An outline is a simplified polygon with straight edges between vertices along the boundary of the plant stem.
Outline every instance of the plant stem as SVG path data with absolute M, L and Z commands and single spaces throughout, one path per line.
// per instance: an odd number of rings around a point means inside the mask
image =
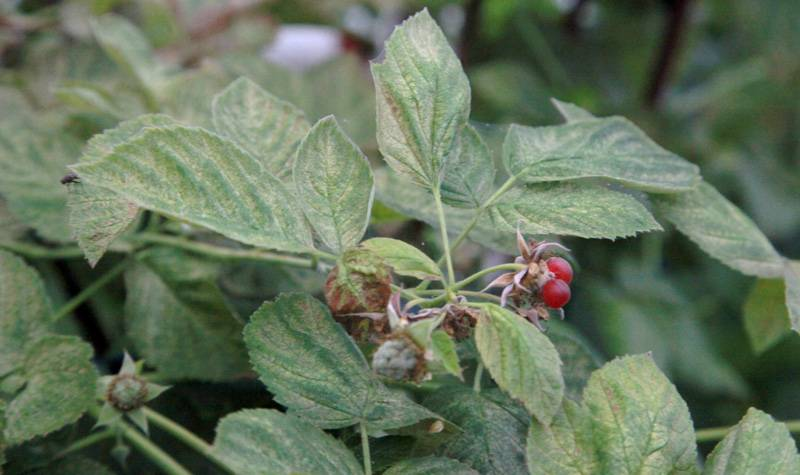
M 152 462 L 160 468 L 166 475 L 191 475 L 191 473 L 169 455 L 143 435 L 135 428 L 126 422 L 120 421 L 117 426 L 126 440 Z M 96 418 L 99 416 L 99 410 L 96 406 L 89 409 L 89 413 Z
M 480 298 L 493 301 L 497 303 L 501 303 L 501 298 L 495 295 L 482 292 L 467 291 L 461 290 L 457 294 L 469 297 L 473 297 Z
M 253 249 L 239 249 L 227 248 L 189 240 L 179 237 L 145 232 L 130 236 L 129 239 L 143 243 L 164 245 L 183 249 L 197 254 L 201 254 L 226 260 L 251 260 L 309 268 L 315 268 L 313 260 L 308 258 L 284 255 Z
M 37 259 L 70 259 L 83 257 L 83 251 L 76 246 L 56 248 L 49 248 L 42 246 L 20 242 L 0 242 L 0 248 L 7 250 L 28 258 Z
M 474 392 L 479 393 L 481 390 L 481 380 L 483 372 L 484 367 L 483 362 L 479 360 L 478 364 L 474 378 L 473 387 Z
M 446 226 L 446 221 L 443 208 L 440 189 L 437 187 L 433 189 L 434 200 L 436 205 L 437 213 L 445 259 L 448 273 L 448 291 L 455 283 L 455 275 L 452 260 L 449 239 Z
M 511 263 L 507 263 L 483 269 L 458 282 L 454 285 L 454 289 L 460 289 L 483 277 L 483 276 L 491 274 L 498 271 L 509 270 L 514 271 L 518 271 L 526 268 L 526 266 L 522 264 Z
M 372 467 L 370 451 L 368 434 L 367 433 L 365 424 L 361 421 L 360 426 L 361 440 L 363 459 L 364 471 L 365 475 L 372 475 Z
M 73 312 L 78 307 L 124 271 L 127 267 L 129 263 L 128 259 L 124 259 L 113 267 L 108 271 L 85 288 L 77 295 L 64 304 L 56 311 L 51 320 L 53 322 L 57 321 Z
M 697 443 L 715 441 L 723 439 L 727 433 L 731 430 L 733 426 L 729 426 L 725 427 L 716 427 L 697 430 L 695 434 Z M 783 421 L 790 433 L 800 433 L 800 420 Z
M 114 437 L 115 433 L 111 429 L 98 432 L 92 433 L 76 441 L 66 448 L 56 454 L 53 458 L 53 460 L 58 460 L 72 453 L 83 449 L 101 441 Z
M 143 410 L 146 417 L 153 425 L 160 428 L 204 456 L 219 467 L 228 472 L 233 473 L 231 469 L 214 455 L 212 445 L 208 443 L 187 429 L 168 418 L 149 408 L 144 407 Z

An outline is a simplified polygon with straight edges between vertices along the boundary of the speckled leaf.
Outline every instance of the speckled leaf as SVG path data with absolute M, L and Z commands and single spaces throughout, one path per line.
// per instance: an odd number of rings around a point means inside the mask
M 577 122 L 583 120 L 588 120 L 595 119 L 594 115 L 582 108 L 574 104 L 558 100 L 554 98 L 551 98 L 551 102 L 566 121 L 570 123 Z
M 216 284 L 217 270 L 215 265 L 195 258 L 184 252 L 171 248 L 154 248 L 139 255 L 137 263 L 125 273 L 126 290 L 125 315 L 128 332 L 136 347 L 148 362 L 169 378 L 221 381 L 234 379 L 248 370 L 247 357 L 241 338 L 242 324 L 227 306 L 221 291 Z
M 219 422 L 212 452 L 238 475 L 260 474 L 289 475 L 302 473 L 315 474 L 329 474 L 354 475 L 363 473 L 358 462 L 350 451 L 338 440 L 305 421 L 273 410 L 259 409 L 247 409 L 227 416 Z
M 393 465 L 384 472 L 383 475 L 478 475 L 478 472 L 466 465 L 456 460 L 444 457 L 429 456 L 427 457 L 407 459 Z
M 25 353 L 25 347 L 39 337 L 47 333 L 50 322 L 51 310 L 50 301 L 41 279 L 35 270 L 18 257 L 8 252 L 0 250 L 0 378 L 17 369 L 22 365 Z
M 385 44 L 385 57 L 382 63 L 372 63 L 371 68 L 375 84 L 377 105 L 377 138 L 380 150 L 388 164 L 399 173 L 406 174 L 419 184 L 432 189 L 439 186 L 446 157 L 450 154 L 456 136 L 467 122 L 470 106 L 470 87 L 459 61 L 443 34 L 426 9 L 404 21 L 395 30 Z
M 96 372 L 90 361 L 93 352 L 91 346 L 83 342 L 79 338 L 66 336 L 46 336 L 27 346 L 22 372 L 26 382 L 24 389 L 10 402 L 6 411 L 5 437 L 10 445 L 18 444 L 34 437 L 47 434 L 77 420 L 83 412 L 94 403 Z
M 166 80 L 160 90 L 160 94 L 163 112 L 185 124 L 204 128 L 208 130 L 214 130 L 212 107 L 212 101 L 215 95 L 229 84 L 233 78 L 218 68 L 211 65 L 206 67 L 188 69 L 172 76 Z
M 29 475 L 115 475 L 116 473 L 107 466 L 96 461 L 88 458 L 77 456 L 73 456 L 65 459 L 59 459 L 52 462 L 45 468 L 31 472 L 25 472 Z
M 435 359 L 440 362 L 445 370 L 449 373 L 463 380 L 462 371 L 459 362 L 456 346 L 454 340 L 444 330 L 436 330 L 431 333 L 430 346 Z
M 674 195 L 664 195 L 653 198 L 659 211 L 683 233 L 698 245 L 704 251 L 725 264 L 745 274 L 763 277 L 783 277 L 783 263 L 780 256 L 756 225 L 738 208 L 731 203 L 709 184 L 704 182 L 690 192 Z
M 730 430 L 723 440 L 719 442 L 708 458 L 702 474 L 707 475 L 746 475 L 750 474 L 767 475 L 784 475 L 800 473 L 800 460 L 794 440 L 785 425 L 774 420 L 767 414 L 755 408 L 750 408 L 742 420 Z
M 584 392 L 584 403 L 591 414 L 594 444 L 598 455 L 599 473 L 630 474 L 692 474 L 697 473 L 696 464 L 697 453 L 692 423 L 687 406 L 675 388 L 659 370 L 650 356 L 638 355 L 615 359 L 593 374 Z
M 439 280 L 443 278 L 440 268 L 433 260 L 417 248 L 400 240 L 388 238 L 372 238 L 362 243 L 363 246 L 382 258 L 390 266 L 396 274 L 415 277 L 424 280 Z
M 796 332 L 800 333 L 800 261 L 794 261 L 786 260 L 785 265 L 784 277 L 786 289 L 786 303 L 788 310 L 790 324 L 792 329 Z
M 441 455 L 451 457 L 471 466 L 480 473 L 490 475 L 518 475 L 528 474 L 525 463 L 525 440 L 530 418 L 523 408 L 517 405 L 496 389 L 484 390 L 478 394 L 466 386 L 451 386 L 439 390 L 424 401 L 424 405 L 460 427 L 461 431 L 446 441 L 439 451 Z
M 586 409 L 582 406 L 565 398 L 562 410 L 557 413 L 550 425 L 544 425 L 535 420 L 531 424 L 527 442 L 527 461 L 530 475 L 590 475 L 598 473 L 596 457 L 592 441 L 592 422 Z
M 186 127 L 149 128 L 131 140 L 117 147 L 103 159 L 71 166 L 86 183 L 120 191 L 120 196 L 143 208 L 149 209 L 205 227 L 245 243 L 267 248 L 297 252 L 307 251 L 312 246 L 310 232 L 300 211 L 294 207 L 288 190 L 279 180 L 267 172 L 260 163 L 232 143 L 202 129 Z
M 91 266 L 96 264 L 113 241 L 122 234 L 135 219 L 140 209 L 133 203 L 120 196 L 117 190 L 76 182 L 68 185 L 69 195 L 68 199 L 69 221 L 73 233 Z M 112 153 L 115 147 L 131 139 L 148 127 L 164 127 L 178 124 L 173 119 L 161 114 L 143 115 L 121 123 L 116 127 L 94 136 L 87 144 L 83 154 L 80 159 L 81 163 L 87 163 L 99 160 Z
M 754 286 L 749 295 L 743 309 L 744 326 L 750 341 L 751 346 L 756 354 L 762 353 L 777 343 L 790 332 L 791 328 L 786 302 L 786 290 L 783 279 L 759 279 Z
M 249 79 L 243 77 L 236 80 L 213 98 L 212 106 L 214 127 L 218 133 L 232 140 L 264 165 L 267 170 L 275 176 L 284 179 L 290 177 L 295 153 L 300 142 L 309 130 L 310 126 L 303 112 L 292 104 L 270 94 Z
M 493 159 L 487 146 L 474 128 L 467 124 L 461 131 L 458 139 L 445 164 L 441 188 L 442 199 L 445 203 L 462 208 L 476 208 L 482 205 L 487 200 L 494 190 L 495 168 Z
M 80 154 L 80 143 L 77 139 L 58 130 L 38 126 L 26 121 L 16 122 L 11 120 L 0 127 L 0 167 L 3 171 L 0 175 L 0 193 L 8 204 L 8 209 L 24 223 L 34 228 L 40 236 L 52 241 L 62 242 L 71 240 L 66 211 L 67 189 L 59 184 L 59 180 L 69 172 L 67 165 L 73 162 Z
M 660 230 L 660 226 L 645 207 L 633 196 L 596 185 L 569 183 L 534 184 L 513 189 L 502 196 L 488 210 L 487 220 L 499 231 L 512 234 L 518 228 L 525 234 L 552 234 L 569 235 L 587 238 L 598 238 L 613 239 L 632 236 L 638 233 Z
M 374 180 L 368 160 L 354 143 L 344 133 L 333 116 L 327 116 L 316 123 L 299 146 L 293 172 L 294 181 L 304 213 L 324 244 L 336 253 L 341 253 L 346 249 L 357 245 L 363 236 L 368 224 L 374 193 Z
M 244 334 L 252 365 L 277 401 L 289 408 L 289 412 L 305 418 L 321 428 L 337 428 L 350 426 L 363 421 L 371 431 L 404 427 L 436 416 L 413 402 L 400 392 L 394 392 L 385 387 L 370 370 L 365 358 L 352 340 L 332 317 L 327 307 L 309 295 L 301 294 L 283 294 L 273 302 L 266 302 L 253 314 Z
M 542 423 L 549 424 L 553 417 L 559 411 L 564 393 L 564 383 L 561 371 L 561 362 L 555 347 L 545 335 L 526 320 L 506 309 L 494 304 L 488 304 L 485 312 L 478 320 L 475 333 L 475 342 L 483 363 L 497 384 L 514 398 L 521 401 L 528 411 Z
M 630 122 L 620 116 L 590 120 L 582 120 L 561 125 L 541 127 L 529 127 L 513 124 L 509 129 L 503 147 L 503 160 L 509 173 L 528 183 L 569 180 L 578 178 L 599 177 L 618 181 L 631 187 L 658 193 L 674 193 L 691 189 L 699 179 L 699 172 L 696 166 L 661 148 Z
M 603 362 L 598 352 L 576 331 L 564 324 L 560 325 L 553 321 L 547 328 L 547 336 L 556 348 L 562 363 L 562 373 L 565 384 L 565 397 L 569 397 L 574 401 L 581 401 L 583 390 L 592 372 L 601 367 Z

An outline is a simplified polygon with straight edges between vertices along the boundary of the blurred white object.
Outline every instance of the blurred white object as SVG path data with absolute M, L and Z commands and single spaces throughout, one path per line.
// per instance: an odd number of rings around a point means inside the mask
M 273 41 L 264 50 L 263 57 L 268 61 L 295 71 L 303 71 L 330 60 L 343 53 L 343 40 L 341 32 L 335 28 L 317 25 L 295 24 L 279 26 Z

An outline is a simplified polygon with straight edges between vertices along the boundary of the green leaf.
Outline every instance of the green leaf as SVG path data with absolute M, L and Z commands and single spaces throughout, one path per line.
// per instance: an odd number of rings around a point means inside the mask
M 292 206 L 292 198 L 286 187 L 276 178 L 267 172 L 260 163 L 232 143 L 202 129 L 186 127 L 148 128 L 131 140 L 114 148 L 112 152 L 100 160 L 72 165 L 73 170 L 87 183 L 119 191 L 120 196 L 141 207 L 152 210 L 205 227 L 247 244 L 291 252 L 303 252 L 312 248 L 310 232 L 300 211 Z
M 684 234 L 697 244 L 702 250 L 732 268 L 748 275 L 770 278 L 783 276 L 783 260 L 764 235 L 748 217 L 710 185 L 704 182 L 690 192 L 674 195 L 664 195 L 653 198 L 660 212 Z
M 547 337 L 538 329 L 521 317 L 506 309 L 494 304 L 487 304 L 485 313 L 478 320 L 475 333 L 475 342 L 483 363 L 499 386 L 517 400 L 520 400 L 530 413 L 544 424 L 549 424 L 553 417 L 559 411 L 564 393 L 564 383 L 561 371 L 561 361 L 555 348 Z
M 166 80 L 160 89 L 160 94 L 163 112 L 185 124 L 204 128 L 208 130 L 214 130 L 212 106 L 212 100 L 219 92 L 229 84 L 232 78 L 213 65 L 185 70 L 172 76 Z
M 449 205 L 464 208 L 477 208 L 484 204 L 494 190 L 495 169 L 493 159 L 487 146 L 474 128 L 467 123 L 461 131 L 458 139 L 445 164 L 441 188 L 442 200 Z
M 216 284 L 217 270 L 215 266 L 173 248 L 154 248 L 139 254 L 137 263 L 125 273 L 126 290 L 125 315 L 129 336 L 148 363 L 158 368 L 159 373 L 173 379 L 194 379 L 210 381 L 233 380 L 248 370 L 247 355 L 241 339 L 242 324 L 227 306 L 222 293 Z
M 431 347 L 435 359 L 441 363 L 446 371 L 462 380 L 463 378 L 455 343 L 451 337 L 444 330 L 435 330 L 431 335 Z
M 561 369 L 565 384 L 565 397 L 569 397 L 574 401 L 581 401 L 582 392 L 592 372 L 602 366 L 603 360 L 597 351 L 576 331 L 565 324 L 558 324 L 561 322 L 552 322 L 547 328 L 547 336 L 555 347 L 562 362 Z
M 234 473 L 244 475 L 252 474 L 256 475 L 265 474 L 286 475 L 303 473 L 352 475 L 364 473 L 353 455 L 341 442 L 305 421 L 273 410 L 259 409 L 246 409 L 227 416 L 220 421 L 213 447 L 213 454 L 224 462 Z
M 368 160 L 354 143 L 344 133 L 332 115 L 317 122 L 300 144 L 293 170 L 294 182 L 303 211 L 324 244 L 338 254 L 358 244 L 365 232 L 368 224 L 374 192 L 374 180 Z
M 50 324 L 51 310 L 50 300 L 41 279 L 35 270 L 18 257 L 8 252 L 0 250 L 0 379 L 21 366 L 24 359 L 26 345 L 47 333 Z
M 426 9 L 406 20 L 396 28 L 385 44 L 385 58 L 381 64 L 373 63 L 371 68 L 375 85 L 377 104 L 377 137 L 379 148 L 388 164 L 399 173 L 407 175 L 420 185 L 432 189 L 439 186 L 446 157 L 450 154 L 456 137 L 468 119 L 470 104 L 470 90 L 468 81 L 459 61 L 442 32 Z
M 400 275 L 411 276 L 423 280 L 441 280 L 443 276 L 439 267 L 433 260 L 417 248 L 400 240 L 388 238 L 372 238 L 362 243 L 362 246 L 379 256 L 390 266 L 396 274 Z
M 83 342 L 79 338 L 66 336 L 45 336 L 28 346 L 23 365 L 26 387 L 9 403 L 6 413 L 5 437 L 10 445 L 15 445 L 56 430 L 78 419 L 84 411 L 94 404 L 96 373 L 90 361 L 93 352 L 91 346 Z
M 73 233 L 91 266 L 95 265 L 107 250 L 109 245 L 125 231 L 138 215 L 139 207 L 120 196 L 117 190 L 76 182 L 68 185 L 69 195 L 67 203 L 69 210 L 69 220 Z M 80 159 L 81 163 L 88 163 L 101 160 L 106 156 L 112 153 L 115 147 L 135 137 L 144 130 L 150 127 L 164 127 L 178 124 L 172 119 L 162 114 L 151 114 L 120 123 L 117 127 L 96 135 L 90 139 Z
M 786 300 L 791 328 L 796 332 L 800 333 L 800 261 L 794 261 L 786 260 L 785 265 L 785 272 L 784 277 L 786 289 Z
M 419 458 L 412 458 L 404 460 L 395 464 L 382 473 L 384 475 L 478 475 L 478 472 L 456 460 L 443 457 L 430 456 Z
M 714 475 L 740 475 L 753 474 L 766 475 L 793 474 L 800 473 L 800 459 L 793 438 L 785 425 L 774 420 L 767 414 L 755 408 L 750 408 L 742 419 L 718 444 L 707 459 L 703 474 Z
M 659 370 L 650 356 L 636 355 L 615 359 L 593 374 L 584 392 L 584 402 L 591 415 L 594 441 L 599 457 L 599 473 L 629 474 L 652 473 L 696 473 L 696 446 L 692 423 L 687 406 L 675 388 Z
M 566 102 L 551 98 L 551 102 L 565 120 L 569 123 L 578 122 L 578 121 L 595 119 L 596 117 L 586 110 L 571 103 Z
M 252 81 L 244 77 L 236 80 L 214 97 L 212 105 L 214 129 L 220 134 L 236 143 L 264 165 L 267 170 L 275 176 L 284 179 L 291 176 L 293 159 L 300 142 L 309 130 L 310 126 L 302 111 L 290 103 L 277 98 L 264 90 Z
M 112 14 L 108 14 L 101 17 L 91 20 L 91 27 L 97 41 L 106 53 L 113 61 L 136 81 L 138 85 L 146 94 L 151 95 L 163 76 L 163 68 L 157 63 L 151 46 L 139 29 L 122 16 Z
M 580 178 L 598 177 L 618 181 L 631 187 L 657 193 L 672 193 L 688 190 L 695 186 L 700 176 L 696 166 L 661 148 L 632 123 L 621 117 L 612 117 L 567 123 L 563 125 L 540 127 L 529 127 L 511 124 L 503 146 L 503 160 L 509 173 L 528 183 L 570 180 Z
M 25 472 L 31 475 L 85 475 L 89 474 L 94 475 L 115 475 L 115 472 L 105 465 L 91 459 L 79 456 L 72 456 L 65 459 L 60 459 L 50 463 L 47 467 L 31 472 Z
M 327 307 L 312 297 L 304 294 L 282 294 L 276 301 L 264 303 L 253 315 L 244 332 L 245 340 L 253 367 L 278 402 L 289 408 L 289 412 L 304 417 L 320 428 L 341 428 L 364 422 L 371 431 L 404 427 L 436 416 L 413 402 L 401 393 L 392 391 L 385 387 L 370 370 L 365 358 L 344 330 L 332 317 Z
M 531 424 L 527 442 L 527 458 L 530 475 L 590 475 L 598 472 L 596 456 L 593 445 L 592 436 L 592 423 L 587 409 L 575 402 L 565 399 L 562 410 L 557 413 L 550 425 L 544 425 L 535 420 Z
M 570 235 L 587 238 L 598 238 L 613 239 L 635 235 L 642 232 L 661 230 L 660 226 L 645 207 L 633 196 L 596 185 L 571 183 L 554 183 L 548 184 L 528 185 L 524 187 L 510 190 L 500 198 L 490 207 L 484 219 L 497 230 L 506 233 L 513 233 L 518 229 L 527 234 L 551 234 Z
M 523 409 L 497 390 L 485 390 L 477 394 L 472 389 L 462 386 L 449 386 L 438 391 L 427 398 L 423 404 L 461 428 L 461 432 L 446 441 L 439 451 L 443 455 L 457 459 L 471 466 L 480 473 L 490 475 L 503 475 L 528 474 L 525 463 L 525 439 L 530 419 Z
M 791 330 L 788 310 L 786 306 L 786 290 L 783 279 L 759 279 L 751 290 L 743 309 L 744 325 L 750 341 L 751 346 L 756 354 L 762 353 L 773 346 L 788 334 Z
M 71 241 L 66 211 L 67 189 L 59 184 L 59 180 L 68 172 L 67 165 L 74 161 L 80 154 L 80 143 L 72 136 L 47 126 L 35 125 L 26 121 L 15 121 L 11 120 L 0 127 L 0 168 L 4 169 L 0 177 L 0 193 L 6 200 L 9 210 L 23 222 L 36 230 L 39 235 L 49 240 L 58 242 Z

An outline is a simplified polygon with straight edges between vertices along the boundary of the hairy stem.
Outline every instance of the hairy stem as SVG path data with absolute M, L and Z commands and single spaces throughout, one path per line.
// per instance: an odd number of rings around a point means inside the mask
M 525 270 L 526 266 L 522 264 L 511 263 L 507 263 L 483 269 L 454 284 L 454 289 L 461 289 L 487 275 L 500 271 L 508 270 L 513 271 Z
M 444 252 L 444 256 L 446 263 L 448 275 L 448 289 L 455 284 L 455 276 L 446 224 L 442 202 L 440 189 L 438 187 L 433 190 L 434 199 L 436 206 L 438 220 Z
M 73 259 L 82 258 L 84 255 L 83 251 L 77 246 L 71 246 L 56 248 L 51 248 L 34 244 L 19 242 L 0 242 L 0 248 L 4 249 L 30 259 Z M 117 245 L 112 251 L 120 249 Z
M 467 291 L 461 290 L 457 293 L 466 297 L 472 297 L 490 300 L 494 302 L 499 304 L 501 301 L 500 297 L 492 294 L 481 292 Z
M 93 433 L 92 433 L 76 441 L 66 448 L 56 454 L 53 458 L 54 461 L 65 457 L 70 454 L 115 436 L 115 432 L 111 429 Z
M 479 361 L 476 370 L 473 383 L 473 388 L 474 392 L 479 393 L 481 390 L 481 381 L 484 368 L 482 361 Z
M 233 473 L 231 469 L 214 455 L 212 445 L 208 443 L 187 429 L 168 418 L 149 408 L 144 407 L 143 410 L 146 417 L 154 426 L 158 427 L 171 435 L 199 453 L 218 466 L 229 473 Z
M 127 268 L 130 260 L 126 259 L 117 264 L 108 271 L 85 288 L 77 295 L 61 306 L 53 315 L 52 320 L 54 322 L 68 315 L 97 292 L 119 275 Z
M 365 424 L 361 421 L 360 426 L 361 442 L 362 448 L 364 471 L 365 475 L 372 475 L 372 467 L 368 435 Z
M 731 430 L 733 426 L 726 426 L 722 427 L 716 427 L 697 430 L 695 434 L 697 443 L 715 441 L 723 439 L 727 433 Z M 790 421 L 783 422 L 791 433 L 800 433 L 800 420 L 792 420 Z

